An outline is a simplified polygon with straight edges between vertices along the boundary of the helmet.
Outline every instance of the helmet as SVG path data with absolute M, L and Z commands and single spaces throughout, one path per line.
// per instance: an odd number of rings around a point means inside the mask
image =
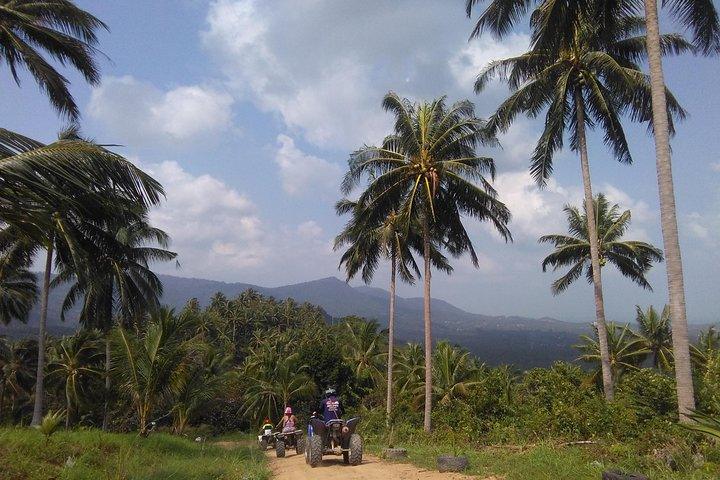
M 289 407 L 286 407 L 284 411 L 285 415 L 291 415 L 292 413 L 292 408 L 288 406 Z
M 329 387 L 325 390 L 325 394 L 328 395 L 335 395 L 336 393 L 336 392 L 335 388 L 331 387 Z

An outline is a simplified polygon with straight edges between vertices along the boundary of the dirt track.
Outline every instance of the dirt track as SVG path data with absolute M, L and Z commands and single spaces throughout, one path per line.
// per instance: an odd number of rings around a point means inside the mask
M 288 451 L 286 458 L 276 458 L 275 453 L 270 449 L 267 453 L 274 480 L 281 480 L 387 480 L 468 480 L 474 477 L 423 470 L 408 464 L 390 463 L 365 454 L 361 465 L 356 466 L 344 465 L 341 456 L 328 455 L 323 457 L 323 461 L 320 466 L 313 468 L 306 464 L 304 455 L 298 455 L 293 451 Z

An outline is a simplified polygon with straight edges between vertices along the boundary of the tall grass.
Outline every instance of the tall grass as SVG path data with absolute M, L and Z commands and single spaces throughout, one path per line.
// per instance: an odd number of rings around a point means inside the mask
M 59 431 L 46 442 L 39 432 L 27 429 L 0 429 L 0 477 L 4 480 L 46 480 L 50 478 L 68 480 L 165 480 L 170 478 L 174 480 L 265 480 L 269 478 L 269 473 L 265 466 L 263 456 L 247 444 L 238 444 L 228 448 L 222 448 L 211 443 L 197 443 L 187 439 L 158 433 L 146 438 L 140 438 L 135 434 L 112 434 L 94 430 L 82 431 Z

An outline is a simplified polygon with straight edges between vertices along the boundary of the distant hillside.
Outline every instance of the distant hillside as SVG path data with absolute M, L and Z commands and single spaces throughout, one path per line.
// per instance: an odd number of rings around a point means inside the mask
M 523 368 L 548 365 L 557 360 L 572 360 L 578 355 L 571 346 L 578 342 L 579 335 L 588 331 L 588 325 L 560 321 L 550 318 L 531 318 L 511 316 L 491 316 L 469 313 L 442 300 L 434 299 L 432 303 L 434 339 L 444 339 L 462 345 L 490 364 L 511 363 Z M 387 324 L 388 310 L 388 292 L 382 289 L 363 286 L 353 287 L 334 277 L 273 288 L 241 283 L 230 283 L 208 280 L 161 275 L 165 291 L 162 302 L 179 309 L 191 298 L 197 298 L 202 305 L 207 305 L 212 295 L 219 291 L 231 298 L 250 288 L 277 299 L 292 298 L 299 302 L 308 302 L 321 306 L 331 319 L 351 315 L 356 315 L 376 320 L 385 328 Z M 402 341 L 421 341 L 423 337 L 422 314 L 422 298 L 399 298 L 397 300 L 397 336 Z M 60 307 L 67 288 L 59 288 L 51 291 L 48 324 L 52 333 L 65 334 L 77 328 L 77 311 L 68 313 L 66 323 L 60 323 Z M 24 336 L 32 332 L 37 324 L 38 312 L 36 308 L 28 325 L 16 325 L 9 328 L 0 326 L 0 335 Z

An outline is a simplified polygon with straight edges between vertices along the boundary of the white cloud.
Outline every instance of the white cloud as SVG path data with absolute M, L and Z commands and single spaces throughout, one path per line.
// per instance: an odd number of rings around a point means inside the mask
M 378 142 L 385 134 L 389 125 L 387 118 L 378 107 L 380 93 L 370 84 L 368 70 L 349 56 L 337 56 L 312 69 L 304 68 L 296 62 L 307 63 L 311 61 L 314 40 L 306 37 L 303 57 L 288 56 L 288 50 L 296 47 L 289 38 L 293 33 L 280 30 L 276 25 L 270 34 L 270 12 L 261 11 L 259 2 L 252 0 L 218 0 L 211 4 L 207 19 L 209 27 L 202 35 L 204 43 L 212 50 L 220 53 L 230 84 L 241 94 L 255 102 L 258 107 L 266 111 L 279 113 L 286 125 L 291 129 L 301 131 L 310 142 L 323 147 L 347 146 L 359 142 Z M 278 36 L 288 41 L 279 51 L 270 44 L 270 40 Z M 312 33 L 317 39 L 317 31 Z
M 564 187 L 558 184 L 554 179 L 550 179 L 545 189 L 539 189 L 527 170 L 502 173 L 497 176 L 495 186 L 500 198 L 510 209 L 512 216 L 510 228 L 515 237 L 521 236 L 537 238 L 542 235 L 565 231 L 564 218 L 562 210 L 566 204 L 579 204 L 582 199 L 582 190 L 577 187 Z
M 524 237 L 537 238 L 542 235 L 566 231 L 565 215 L 562 210 L 567 205 L 581 207 L 584 197 L 581 185 L 564 186 L 551 178 L 544 189 L 539 189 L 527 170 L 501 173 L 497 176 L 495 184 L 500 200 L 506 204 L 512 213 L 510 228 L 515 237 Z M 594 193 L 603 192 L 611 203 L 616 203 L 624 210 L 629 209 L 632 213 L 632 224 L 627 236 L 636 240 L 649 241 L 650 237 L 644 227 L 657 223 L 657 214 L 644 201 L 635 199 L 623 191 L 605 182 L 600 189 L 596 187 Z
M 175 162 L 145 163 L 133 161 L 164 185 L 167 200 L 151 211 L 150 220 L 156 226 L 166 231 L 172 239 L 171 249 L 177 252 L 181 268 L 178 272 L 169 264 L 156 265 L 157 270 L 167 273 L 233 281 L 246 281 L 260 283 L 277 282 L 280 277 L 283 283 L 306 280 L 327 275 L 337 269 L 337 256 L 332 249 L 332 238 L 316 220 L 308 220 L 295 225 L 276 224 L 260 217 L 260 208 L 248 197 L 217 178 L 207 174 L 194 175 Z
M 703 240 L 707 240 L 711 237 L 708 229 L 706 225 L 706 221 L 703 216 L 696 212 L 692 212 L 688 217 L 687 225 L 691 234 L 697 238 Z
M 714 162 L 710 164 L 711 171 L 712 170 L 716 172 L 720 172 L 720 162 Z
M 297 229 L 297 233 L 303 238 L 310 239 L 314 239 L 318 238 L 322 235 L 323 231 L 322 227 L 319 226 L 317 222 L 313 220 L 309 220 L 298 225 Z
M 659 222 L 658 212 L 651 209 L 649 205 L 645 201 L 632 198 L 625 192 L 605 182 L 599 191 L 605 194 L 606 198 L 612 203 L 617 204 L 624 210 L 630 210 L 632 215 L 632 221 L 640 223 Z
M 528 35 L 523 33 L 512 33 L 501 42 L 488 35 L 473 40 L 449 59 L 448 64 L 453 75 L 460 86 L 474 85 L 477 76 L 490 62 L 519 55 L 527 51 L 530 43 Z
M 189 140 L 222 132 L 231 127 L 233 98 L 228 94 L 209 87 L 197 85 L 181 86 L 165 91 L 159 89 L 149 83 L 138 80 L 131 76 L 115 77 L 104 77 L 103 83 L 92 91 L 89 108 L 89 115 L 100 122 L 114 133 L 123 137 L 122 141 L 145 142 L 158 140 L 175 141 Z
M 529 121 L 523 119 L 519 119 L 512 124 L 506 132 L 498 135 L 498 138 L 503 148 L 496 157 L 496 163 L 499 168 L 503 168 L 507 162 L 513 167 L 520 165 L 527 165 L 531 157 L 536 144 L 539 133 L 532 128 Z
M 381 98 L 389 89 L 415 99 L 428 99 L 447 93 L 451 101 L 472 95 L 472 80 L 487 59 L 519 52 L 527 47 L 527 35 L 511 35 L 507 41 L 499 42 L 486 40 L 467 42 L 468 31 L 448 28 L 448 19 L 466 22 L 461 8 L 449 10 L 439 2 L 428 0 L 345 2 L 330 0 L 261 2 L 257 0 L 216 0 L 211 2 L 206 19 L 207 25 L 200 38 L 225 73 L 227 83 L 236 94 L 262 110 L 277 115 L 291 132 L 300 134 L 315 146 L 346 149 L 380 141 L 392 126 L 391 117 L 380 109 Z M 497 99 L 492 95 L 485 95 L 477 101 L 494 105 Z
M 165 162 L 141 166 L 165 186 L 167 201 L 151 212 L 151 220 L 158 227 L 169 233 L 173 241 L 172 247 L 179 253 L 179 259 L 184 271 L 196 274 L 211 275 L 231 269 L 253 267 L 262 264 L 268 255 L 262 223 L 256 212 L 256 208 L 252 201 L 223 182 L 207 174 L 196 176 L 186 171 L 177 162 Z
M 275 161 L 279 167 L 283 188 L 288 195 L 298 196 L 310 194 L 317 195 L 319 191 L 336 194 L 340 180 L 341 172 L 340 167 L 315 156 L 309 155 L 297 148 L 292 138 L 281 134 L 276 138 L 279 146 L 275 156 Z

